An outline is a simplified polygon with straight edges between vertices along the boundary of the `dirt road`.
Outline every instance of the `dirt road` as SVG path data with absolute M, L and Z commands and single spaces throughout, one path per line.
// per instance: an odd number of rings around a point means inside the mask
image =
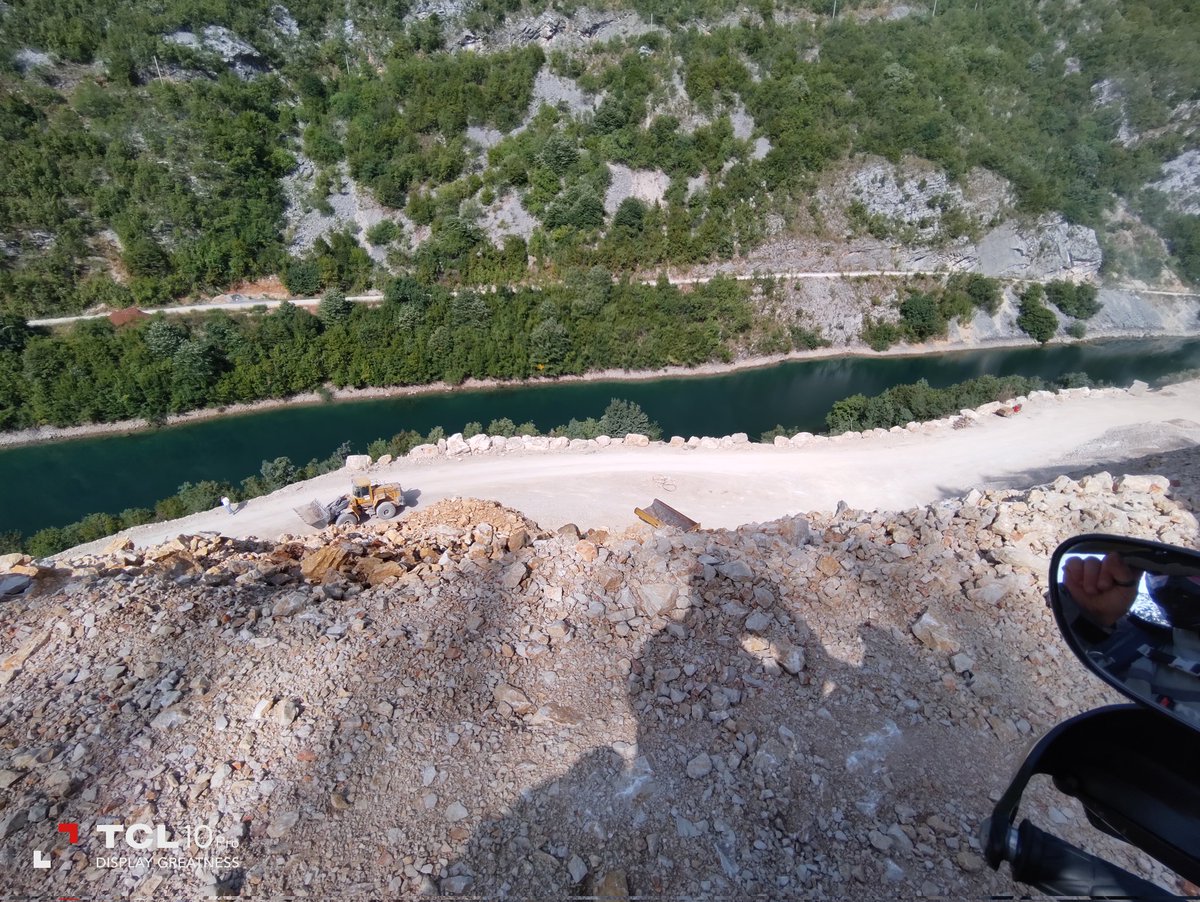
M 984 416 L 968 429 L 944 428 L 840 441 L 825 441 L 797 448 L 749 444 L 726 449 L 689 449 L 659 445 L 555 452 L 492 453 L 419 461 L 403 460 L 371 472 L 378 481 L 396 481 L 415 496 L 416 508 L 452 496 L 492 499 L 522 511 L 550 530 L 571 521 L 580 527 L 622 528 L 637 523 L 632 510 L 658 497 L 709 527 L 731 527 L 811 510 L 833 510 L 842 499 L 855 508 L 885 510 L 912 507 L 982 487 L 1018 487 L 1051 481 L 1062 471 L 1095 463 L 1098 470 L 1109 462 L 1200 443 L 1200 384 L 1200 380 L 1138 395 L 1123 392 L 1031 399 L 1017 417 Z M 251 500 L 232 516 L 220 508 L 175 521 L 138 528 L 127 533 L 141 546 L 154 544 L 177 534 L 213 530 L 229 535 L 269 537 L 310 532 L 291 509 L 311 499 L 329 500 L 347 490 L 350 475 L 343 470 Z

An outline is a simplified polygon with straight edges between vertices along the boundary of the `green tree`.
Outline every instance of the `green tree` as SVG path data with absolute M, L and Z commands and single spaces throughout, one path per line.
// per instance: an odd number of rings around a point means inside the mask
M 170 270 L 170 259 L 157 242 L 147 236 L 138 236 L 129 240 L 126 244 L 123 257 L 126 266 L 134 276 L 152 277 L 165 275 Z
M 371 244 L 378 247 L 388 245 L 397 239 L 401 233 L 400 227 L 392 220 L 384 219 L 370 227 L 366 234 L 367 241 Z
M 963 287 L 974 305 L 993 316 L 998 313 L 1002 302 L 1002 293 L 999 281 L 976 273 L 966 274 Z
M 6 352 L 20 353 L 24 348 L 30 337 L 34 334 L 28 325 L 24 317 L 13 313 L 0 313 L 0 352 Z
M 618 207 L 614 215 L 612 225 L 614 234 L 620 237 L 636 237 L 642 233 L 644 226 L 647 209 L 645 203 L 638 198 L 630 196 L 624 199 Z
M 284 455 L 271 460 L 263 460 L 260 472 L 266 492 L 271 492 L 288 485 L 295 481 L 297 469 L 290 459 Z
M 574 141 L 561 133 L 555 133 L 548 138 L 539 156 L 540 161 L 551 171 L 560 176 L 565 175 L 578 160 L 579 156 Z
M 509 437 L 517 435 L 516 425 L 509 417 L 495 419 L 487 426 L 486 433 L 492 436 L 498 436 Z
M 861 393 L 850 396 L 835 403 L 826 418 L 826 423 L 829 433 L 834 435 L 849 431 L 860 431 L 862 427 L 862 419 L 866 411 L 868 403 L 867 397 Z
M 344 323 L 348 321 L 353 309 L 353 303 L 347 299 L 344 293 L 332 289 L 323 296 L 317 307 L 317 316 L 326 327 Z
M 606 408 L 599 422 L 600 434 L 608 435 L 612 437 L 621 437 L 630 433 L 646 435 L 655 440 L 661 438 L 661 429 L 645 412 L 640 406 L 634 402 L 614 398 Z
M 1200 215 L 1177 215 L 1165 227 L 1164 232 L 1170 252 L 1177 261 L 1180 274 L 1187 280 L 1195 284 L 1200 284 Z
M 531 361 L 538 372 L 545 375 L 556 375 L 560 373 L 562 365 L 571 349 L 570 336 L 565 327 L 555 317 L 541 320 L 531 331 L 529 340 Z
M 282 280 L 291 295 L 301 297 L 310 297 L 318 292 L 321 285 L 321 279 L 319 266 L 315 260 L 308 259 L 302 260 L 290 259 L 283 271 Z
M 905 329 L 914 340 L 921 341 L 944 335 L 946 330 L 946 321 L 943 317 L 937 302 L 931 295 L 924 293 L 910 293 L 900 306 L 900 313 Z
M 1058 327 L 1058 321 L 1053 312 L 1040 302 L 1040 297 L 1044 296 L 1044 292 L 1040 290 L 1040 286 L 1032 286 L 1039 291 L 1028 290 L 1021 301 L 1017 323 L 1018 327 L 1040 343 L 1046 343 L 1056 334 Z
M 192 409 L 205 405 L 209 398 L 209 390 L 214 371 L 214 364 L 209 347 L 202 342 L 193 340 L 188 340 L 181 343 L 171 357 L 171 383 L 172 406 L 177 412 Z
M 158 315 L 147 324 L 142 333 L 143 339 L 148 350 L 156 357 L 165 359 L 172 357 L 188 337 L 187 330 L 176 322 L 169 320 L 164 315 Z
M 891 345 L 900 340 L 903 334 L 901 327 L 894 323 L 882 319 L 874 320 L 869 317 L 864 317 L 863 324 L 860 333 L 861 339 L 873 350 L 880 352 L 888 349 Z
M 209 480 L 205 480 L 197 483 L 186 482 L 178 488 L 176 495 L 182 503 L 187 513 L 196 513 L 212 509 L 220 506 L 222 497 L 227 497 L 234 494 L 234 488 L 227 483 Z
M 1090 319 L 1102 308 L 1097 298 L 1097 289 L 1089 284 L 1076 284 L 1064 281 L 1051 281 L 1044 286 L 1047 300 L 1067 316 L 1082 320 Z

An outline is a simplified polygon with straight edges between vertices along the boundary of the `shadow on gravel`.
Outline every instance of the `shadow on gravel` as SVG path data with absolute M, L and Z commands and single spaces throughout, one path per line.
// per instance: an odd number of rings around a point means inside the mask
M 962 600 L 948 593 L 915 591 L 921 572 L 915 562 L 898 580 L 889 623 L 872 622 L 873 608 L 847 609 L 857 602 L 853 588 L 872 563 L 844 575 L 847 593 L 839 598 L 783 598 L 776 582 L 692 577 L 687 615 L 647 640 L 626 681 L 629 711 L 636 719 L 636 742 L 627 742 L 618 722 L 611 745 L 592 748 L 561 777 L 522 792 L 509 810 L 478 825 L 440 888 L 486 897 L 553 898 L 575 895 L 648 897 L 669 896 L 790 898 L 823 893 L 836 898 L 882 889 L 888 894 L 973 894 L 1012 890 L 1007 877 L 961 871 L 925 822 L 940 816 L 964 850 L 1028 739 L 998 738 L 983 720 L 967 725 L 960 714 L 977 703 L 966 682 L 949 675 L 945 654 L 919 646 L 907 627 L 927 606 L 952 612 Z M 989 703 L 1001 718 L 1035 717 L 1025 706 L 1032 694 L 1024 661 L 1015 656 L 989 677 L 1015 705 Z M 988 612 L 967 612 L 955 632 L 984 629 L 1009 649 L 1021 625 L 987 623 Z M 936 871 L 914 856 L 913 844 L 930 841 L 942 850 Z M 557 745 L 569 736 L 569 729 L 534 726 L 531 741 Z M 798 675 L 781 669 L 791 642 L 806 658 Z
M 1085 464 L 1071 464 L 1034 468 L 986 482 L 983 488 L 1013 488 L 1022 489 L 1050 483 L 1063 474 L 1076 481 L 1084 476 L 1106 471 L 1115 476 L 1127 474 L 1164 476 L 1171 481 L 1171 497 L 1194 514 L 1200 516 L 1200 443 L 1183 448 L 1155 452 L 1139 456 L 1115 456 Z M 959 493 L 947 489 L 950 495 Z

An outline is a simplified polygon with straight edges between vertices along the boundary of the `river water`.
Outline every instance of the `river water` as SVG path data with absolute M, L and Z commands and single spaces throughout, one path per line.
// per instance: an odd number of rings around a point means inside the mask
M 544 431 L 575 418 L 598 417 L 613 397 L 636 401 L 662 426 L 665 436 L 720 436 L 744 431 L 754 439 L 779 423 L 797 431 L 822 431 L 826 414 L 834 402 L 855 393 L 873 394 L 897 384 L 924 379 L 938 387 L 986 374 L 1039 376 L 1049 381 L 1068 373 L 1085 371 L 1095 379 L 1121 386 L 1200 366 L 1200 338 L 1113 341 L 1043 348 L 1001 349 L 909 357 L 816 359 L 712 376 L 633 381 L 567 383 L 281 408 L 126 435 L 96 437 L 0 451 L 0 531 L 17 529 L 28 534 L 44 527 L 69 523 L 89 513 L 151 506 L 186 482 L 220 478 L 236 483 L 259 470 L 263 459 L 286 455 L 299 463 L 327 455 L 345 440 L 360 452 L 374 439 L 412 428 L 423 433 L 440 424 L 451 434 L 468 422 L 507 417 L 519 424 L 531 420 Z

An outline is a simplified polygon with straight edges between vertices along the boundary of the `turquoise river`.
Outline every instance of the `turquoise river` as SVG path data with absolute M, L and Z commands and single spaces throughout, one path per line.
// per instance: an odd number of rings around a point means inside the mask
M 299 463 L 327 455 L 345 440 L 361 452 L 371 440 L 411 428 L 424 433 L 438 424 L 452 434 L 468 422 L 507 417 L 518 423 L 529 421 L 546 430 L 574 418 L 598 417 L 612 397 L 637 401 L 668 435 L 723 435 L 744 431 L 754 439 L 779 423 L 797 430 L 820 431 L 832 403 L 854 393 L 874 394 L 894 385 L 924 378 L 937 387 L 985 374 L 1039 376 L 1050 381 L 1068 373 L 1085 371 L 1095 379 L 1121 386 L 1200 366 L 1200 338 L 1111 341 L 1041 348 L 1000 349 L 905 357 L 841 357 L 798 361 L 718 375 L 627 381 L 553 383 L 479 391 L 458 391 L 373 400 L 282 407 L 148 431 L 0 450 L 0 530 L 32 531 L 73 521 L 88 513 L 147 506 L 171 494 L 185 481 L 224 479 L 235 483 L 259 470 L 263 459 L 286 455 Z

